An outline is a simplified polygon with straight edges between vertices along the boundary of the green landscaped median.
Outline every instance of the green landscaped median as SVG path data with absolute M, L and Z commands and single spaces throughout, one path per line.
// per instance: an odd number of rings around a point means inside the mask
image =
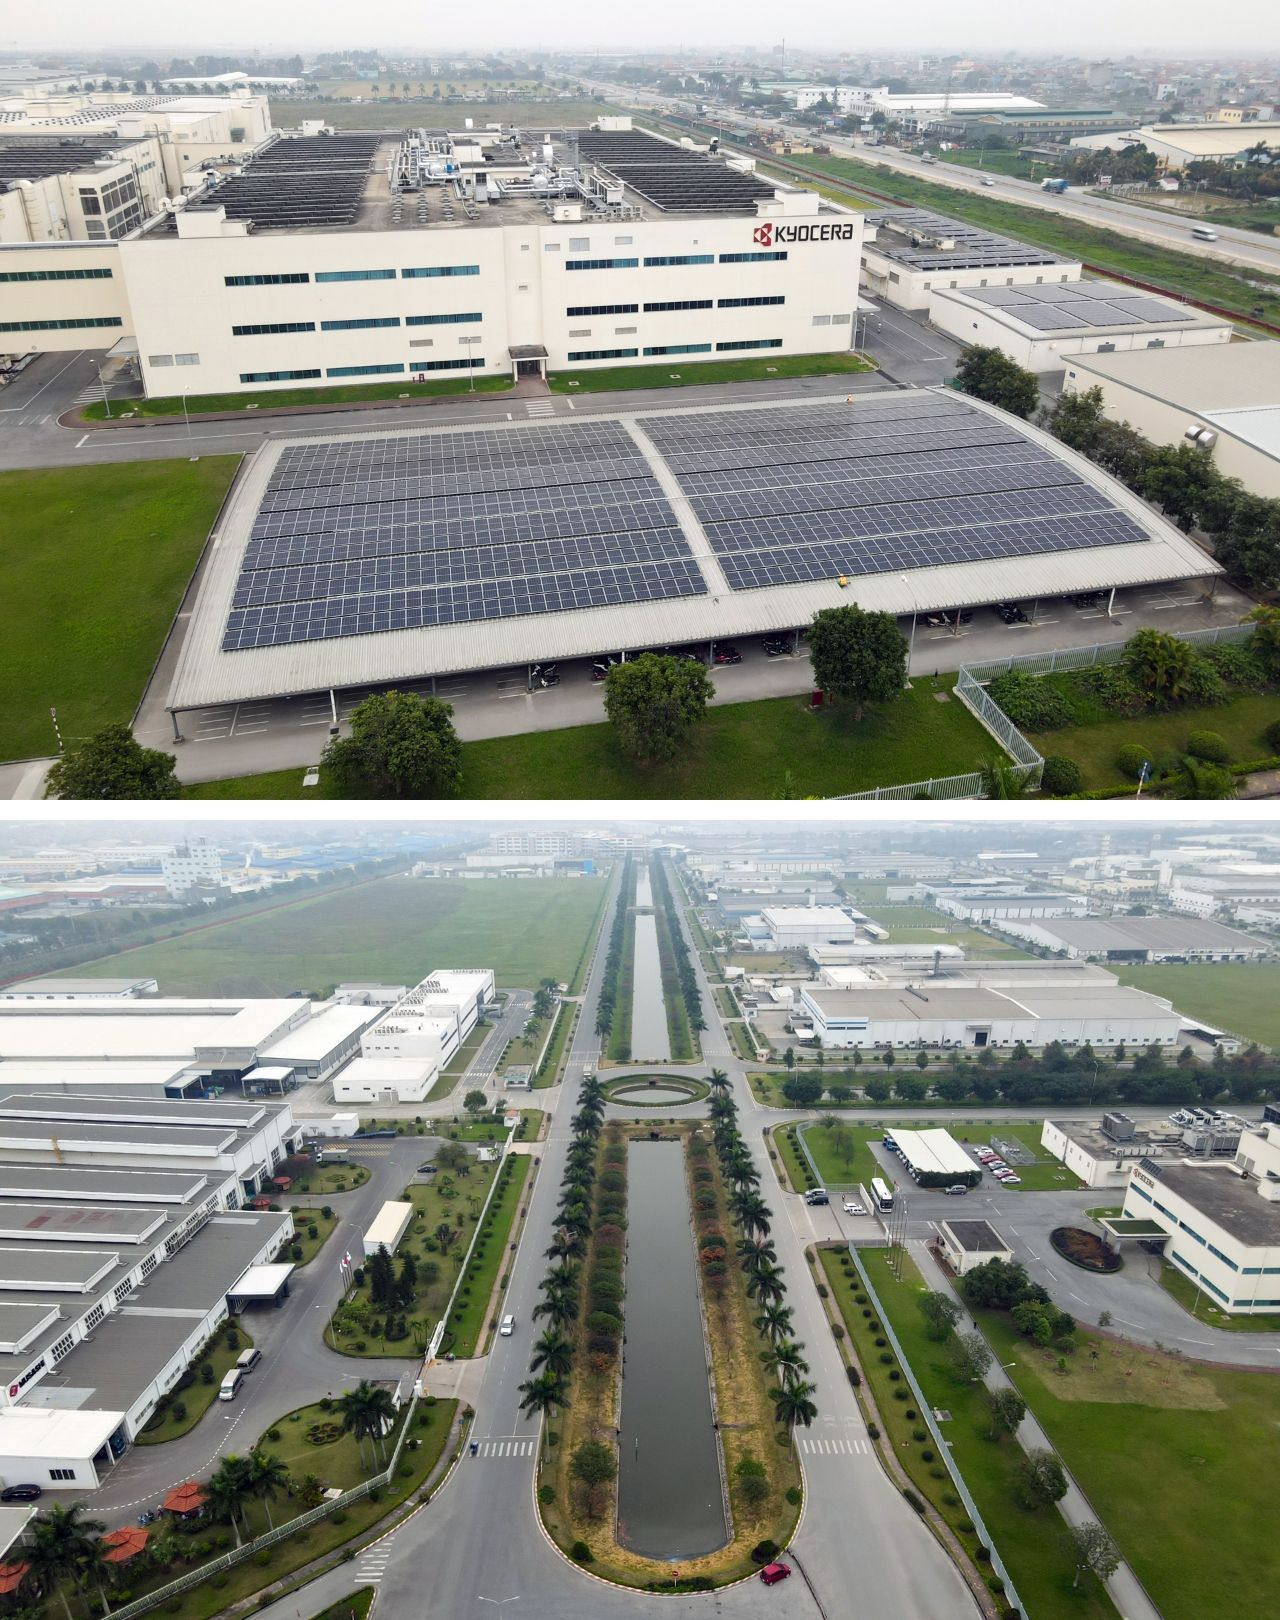
M 70 746 L 109 723 L 129 721 L 136 707 L 238 462 L 236 457 L 206 457 L 197 462 L 161 461 L 0 473 L 0 759 L 43 757 L 59 751 L 50 711 L 54 707 L 64 743 Z
M 233 1327 L 229 1322 L 224 1324 L 183 1378 L 190 1377 L 191 1383 L 184 1385 L 182 1378 L 168 1396 L 163 1397 L 152 1417 L 137 1436 L 137 1443 L 146 1445 L 163 1443 L 186 1434 L 195 1426 L 216 1400 L 222 1377 L 234 1367 L 239 1354 L 252 1346 L 252 1339 L 237 1322 Z
M 500 1271 L 505 1275 L 513 1257 L 509 1248 L 512 1226 L 521 1201 L 530 1163 L 529 1155 L 514 1152 L 504 1159 L 500 1185 L 494 1195 L 463 1277 L 458 1300 L 449 1317 L 449 1328 L 452 1338 L 446 1340 L 446 1347 L 459 1357 L 469 1357 L 475 1354 L 491 1296 Z
M 770 358 L 683 363 L 678 355 L 667 365 L 643 365 L 610 367 L 597 370 L 549 373 L 546 380 L 552 392 L 578 393 L 706 385 L 755 380 L 779 380 L 791 377 L 871 372 L 876 366 L 862 355 L 844 351 L 814 355 L 775 355 Z
M 256 393 L 244 392 L 187 396 L 186 413 L 193 419 L 203 415 L 305 406 L 336 406 L 398 399 L 402 397 L 420 398 L 510 391 L 513 385 L 510 377 L 485 375 L 472 379 L 454 377 L 421 383 L 407 379 L 379 384 L 273 390 Z M 112 420 L 121 421 L 130 414 L 143 417 L 182 417 L 185 409 L 182 396 L 166 396 L 149 399 L 119 400 L 112 407 Z M 83 421 L 105 421 L 106 409 L 101 400 L 84 407 L 80 414 Z

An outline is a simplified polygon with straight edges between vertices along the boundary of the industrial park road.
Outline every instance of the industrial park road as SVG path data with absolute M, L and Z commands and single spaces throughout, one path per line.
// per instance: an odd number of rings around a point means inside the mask
M 1217 225 L 1218 242 L 1204 243 L 1191 238 L 1194 219 L 1096 192 L 1074 190 L 1059 194 L 1043 192 L 1039 183 L 944 162 L 924 163 L 913 154 L 771 119 L 756 117 L 734 107 L 707 115 L 702 122 L 774 130 L 807 142 L 819 139 L 838 156 L 848 156 L 870 166 L 886 170 L 885 188 L 890 189 L 892 172 L 910 174 L 926 181 L 1066 216 L 1196 256 L 1280 274 L 1280 242 L 1247 230 Z M 582 84 L 607 96 L 616 104 L 691 117 L 689 105 L 629 87 L 582 79 Z

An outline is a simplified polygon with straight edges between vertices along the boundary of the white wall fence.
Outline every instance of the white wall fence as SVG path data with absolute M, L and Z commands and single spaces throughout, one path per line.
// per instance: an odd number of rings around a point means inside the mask
M 954 689 L 955 697 L 967 708 L 1010 757 L 1012 773 L 1034 790 L 1041 786 L 1044 759 L 987 692 L 986 685 L 997 676 L 1014 671 L 1033 676 L 1080 671 L 1115 665 L 1123 660 L 1126 642 L 1114 642 L 1021 655 L 960 667 Z M 974 799 L 984 797 L 984 777 L 980 771 L 935 778 L 834 797 L 839 800 Z M 1242 624 L 1198 631 L 1168 632 L 1177 639 L 1198 647 L 1222 643 L 1241 644 L 1253 638 L 1254 625 Z

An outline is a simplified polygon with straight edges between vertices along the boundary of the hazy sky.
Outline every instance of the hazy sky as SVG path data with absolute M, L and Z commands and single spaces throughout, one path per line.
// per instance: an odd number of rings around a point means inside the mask
M 83 50 L 138 47 L 149 52 L 224 52 L 247 46 L 273 52 L 368 47 L 430 52 L 546 48 L 709 50 L 740 44 L 771 46 L 785 29 L 789 47 L 813 44 L 856 52 L 878 49 L 994 51 L 1041 50 L 1101 57 L 1118 54 L 1280 54 L 1280 13 L 1274 0 L 1230 0 L 1208 7 L 1196 0 L 1072 0 L 1066 7 L 1042 3 L 1019 9 L 1005 0 L 914 0 L 907 25 L 899 8 L 852 8 L 843 0 L 820 0 L 796 10 L 754 0 L 720 0 L 692 8 L 685 0 L 654 0 L 635 8 L 566 0 L 543 0 L 539 5 L 492 0 L 474 14 L 478 27 L 469 35 L 461 23 L 414 0 L 383 0 L 366 15 L 356 6 L 316 4 L 316 0 L 259 0 L 250 8 L 175 8 L 169 0 L 133 0 L 117 7 L 106 0 L 58 0 L 50 7 L 7 5 L 0 27 L 0 50 Z

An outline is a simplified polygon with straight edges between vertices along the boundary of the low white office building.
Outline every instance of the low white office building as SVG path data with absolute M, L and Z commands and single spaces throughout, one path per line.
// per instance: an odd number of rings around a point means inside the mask
M 866 217 L 867 237 L 863 247 L 862 284 L 871 297 L 912 312 L 929 310 L 935 290 L 1059 284 L 1079 278 L 1081 263 L 930 210 L 917 208 L 893 208 L 870 211 Z
M 1229 345 L 1234 331 L 1229 322 L 1141 290 L 1092 280 L 1073 280 L 1044 285 L 933 288 L 928 308 L 931 323 L 942 332 L 968 345 L 999 349 L 1022 368 L 1039 374 L 1063 370 L 1072 355 Z
M 988 1221 L 979 1219 L 942 1221 L 938 1225 L 940 1247 L 944 1258 L 955 1274 L 962 1276 L 975 1267 L 996 1259 L 1008 1262 L 1013 1259 L 1013 1252 L 999 1233 Z
M 0 988 L 0 1001 L 8 1002 L 69 1001 L 125 1001 L 158 994 L 159 986 L 154 978 L 85 978 L 51 976 L 24 980 Z
M 861 914 L 848 907 L 811 905 L 765 907 L 760 914 L 764 935 L 762 943 L 766 949 L 780 950 L 839 944 L 850 945 L 858 938 Z
M 394 1254 L 414 1215 L 414 1205 L 407 1201 L 388 1201 L 382 1205 L 377 1216 L 362 1236 L 362 1259 L 367 1260 L 381 1248 L 385 1248 L 389 1256 Z
M 412 1057 L 358 1056 L 332 1077 L 333 1102 L 344 1105 L 359 1104 L 365 1105 L 414 1103 L 426 1100 L 439 1079 L 440 1065 L 435 1058 Z
M 1203 1289 L 1221 1309 L 1232 1314 L 1273 1314 L 1280 1310 L 1280 1125 L 1266 1123 L 1242 1135 L 1235 1159 L 1230 1164 L 1196 1161 L 1140 1161 L 1131 1171 L 1124 1201 L 1124 1219 L 1153 1221 L 1167 1234 L 1164 1258 Z

